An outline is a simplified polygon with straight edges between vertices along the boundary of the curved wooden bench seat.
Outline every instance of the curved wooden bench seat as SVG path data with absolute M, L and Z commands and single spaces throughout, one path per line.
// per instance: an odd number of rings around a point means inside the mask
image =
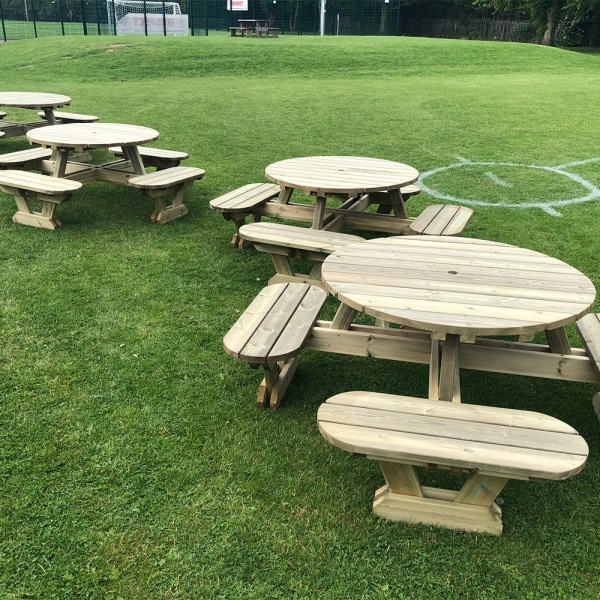
M 42 170 L 42 161 L 50 159 L 53 151 L 49 148 L 37 147 L 29 149 L 2 154 L 0 156 L 0 168 L 9 169 L 36 170 Z
M 323 287 L 321 279 L 321 266 L 327 256 L 337 250 L 349 244 L 365 240 L 360 236 L 270 222 L 257 222 L 243 225 L 238 232 L 241 238 L 252 243 L 258 251 L 265 252 L 271 256 L 277 273 L 269 280 L 269 284 L 282 282 L 299 281 Z M 315 261 L 309 274 L 295 273 L 290 258 L 298 258 Z
M 311 330 L 327 297 L 327 293 L 320 288 L 303 283 L 283 283 L 265 287 L 248 307 L 224 337 L 223 344 L 226 353 L 247 363 L 253 368 L 264 367 L 265 378 L 259 387 L 257 405 L 261 407 L 269 406 L 274 409 L 278 407 L 297 367 L 299 353 Z
M 232 220 L 236 228 L 236 232 L 231 241 L 232 247 L 241 249 L 250 245 L 243 240 L 239 233 L 240 228 L 245 224 L 247 217 L 252 215 L 255 222 L 260 221 L 260 215 L 256 212 L 258 208 L 279 195 L 280 191 L 280 187 L 276 184 L 268 183 L 251 183 L 231 191 L 210 201 L 210 208 L 222 214 L 226 220 Z
M 189 154 L 179 151 L 168 150 L 152 147 L 138 146 L 139 153 L 142 158 L 145 165 L 154 167 L 158 170 L 162 170 L 180 165 L 181 161 L 189 158 Z M 118 157 L 124 157 L 123 149 L 119 146 L 113 146 L 108 148 L 111 153 Z
M 466 207 L 451 205 L 429 205 L 409 226 L 412 233 L 423 235 L 436 235 L 457 236 L 462 234 L 474 211 Z
M 14 197 L 18 210 L 13 216 L 13 221 L 26 225 L 50 229 L 58 229 L 62 223 L 53 215 L 57 205 L 70 198 L 72 194 L 83 186 L 80 182 L 61 178 L 57 178 L 46 175 L 17 170 L 0 170 L 0 189 Z M 33 210 L 32 201 L 40 201 L 42 205 L 42 211 Z
M 378 461 L 387 483 L 376 492 L 372 511 L 386 519 L 441 526 L 453 529 L 501 534 L 503 527 L 500 508 L 494 501 L 509 480 L 562 480 L 573 476 L 583 470 L 588 454 L 587 443 L 572 427 L 555 418 L 536 412 L 444 402 L 394 395 L 358 391 L 343 393 L 330 398 L 319 408 L 317 419 L 320 432 L 333 445 L 354 454 L 363 455 Z M 415 471 L 415 467 L 434 467 L 470 474 L 460 491 L 422 487 Z
M 183 167 L 179 166 L 157 171 L 143 175 L 131 177 L 127 180 L 127 184 L 133 187 L 141 189 L 143 193 L 155 200 L 155 210 L 151 217 L 152 223 L 163 224 L 169 222 L 187 214 L 189 209 L 183 204 L 183 193 L 197 180 L 201 179 L 206 172 L 202 169 L 191 167 Z M 165 199 L 166 195 L 173 195 L 172 205 L 167 206 Z
M 54 111 L 54 115 L 58 124 L 79 123 L 90 123 L 97 122 L 100 118 L 97 116 L 66 112 L 58 111 Z M 45 112 L 41 111 L 37 113 L 42 119 L 46 120 Z

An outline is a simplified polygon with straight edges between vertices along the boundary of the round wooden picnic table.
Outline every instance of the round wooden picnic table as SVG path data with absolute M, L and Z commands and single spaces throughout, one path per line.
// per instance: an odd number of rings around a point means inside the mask
M 55 124 L 56 120 L 54 116 L 53 110 L 71 104 L 71 98 L 67 96 L 51 93 L 25 92 L 0 92 L 0 106 L 4 106 L 37 110 L 43 110 L 45 117 L 49 124 Z
M 405 164 L 383 159 L 349 156 L 314 156 L 282 160 L 268 166 L 265 171 L 267 177 L 281 186 L 282 190 L 280 202 L 287 203 L 294 188 L 316 197 L 313 228 L 322 230 L 326 199 L 332 197 L 352 198 L 375 192 L 388 192 L 395 215 L 406 219 L 400 188 L 413 183 L 419 178 L 419 172 L 414 168 Z
M 107 148 L 113 146 L 120 146 L 127 160 L 131 161 L 135 173 L 141 175 L 145 174 L 143 162 L 139 152 L 138 145 L 156 140 L 159 136 L 159 132 L 151 128 L 135 125 L 115 123 L 74 123 L 49 126 L 32 130 L 26 134 L 29 140 L 56 151 L 56 163 L 54 175 L 60 177 L 64 176 L 69 154 L 75 149 L 85 150 L 99 148 Z
M 430 397 L 456 401 L 460 399 L 458 376 L 458 341 L 473 342 L 476 336 L 519 335 L 545 331 L 552 352 L 569 355 L 571 351 L 564 327 L 588 313 L 596 298 L 596 290 L 589 278 L 573 267 L 559 260 L 535 251 L 506 244 L 476 239 L 433 236 L 403 236 L 353 243 L 331 254 L 322 265 L 322 278 L 326 289 L 341 301 L 339 322 L 350 323 L 357 310 L 384 321 L 430 331 L 432 339 L 430 367 Z

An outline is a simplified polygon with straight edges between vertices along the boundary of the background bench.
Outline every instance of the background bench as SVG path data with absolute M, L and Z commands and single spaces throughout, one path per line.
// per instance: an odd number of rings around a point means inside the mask
M 2 154 L 0 156 L 0 169 L 15 169 L 40 171 L 44 170 L 43 161 L 51 159 L 52 151 L 50 148 L 37 147 L 29 149 Z
M 143 160 L 145 166 L 149 166 L 154 167 L 158 170 L 179 166 L 182 160 L 188 159 L 189 155 L 184 152 L 163 149 L 151 147 L 138 146 L 139 153 Z M 119 158 L 124 156 L 123 149 L 119 146 L 111 146 L 108 150 Z
M 257 222 L 243 225 L 239 231 L 239 235 L 245 240 L 251 242 L 258 251 L 265 252 L 271 256 L 277 273 L 269 280 L 269 284 L 283 282 L 298 281 L 323 286 L 321 279 L 321 268 L 323 262 L 328 255 L 350 243 L 361 241 L 365 238 L 358 236 L 290 225 L 267 222 Z M 291 262 L 292 257 L 313 261 L 312 267 L 309 274 L 295 272 Z
M 243 313 L 225 336 L 223 342 L 224 349 L 229 355 L 248 363 L 252 368 L 264 367 L 265 377 L 259 387 L 256 404 L 261 407 L 269 406 L 274 409 L 278 407 L 297 367 L 299 353 L 312 328 L 327 297 L 327 293 L 320 288 L 302 283 L 283 283 L 265 287 Z
M 73 113 L 57 111 L 54 111 L 54 115 L 58 124 L 81 123 L 91 123 L 96 122 L 100 119 L 98 116 Z M 42 119 L 46 120 L 45 112 L 41 111 L 37 113 Z
M 278 196 L 280 192 L 280 188 L 277 184 L 267 183 L 251 183 L 231 191 L 210 201 L 210 208 L 221 213 L 226 220 L 232 220 L 236 228 L 236 232 L 231 241 L 232 248 L 243 248 L 248 246 L 250 242 L 245 242 L 239 233 L 240 229 L 245 223 L 247 217 L 252 216 L 255 222 L 260 221 L 260 216 L 257 212 L 258 208 L 270 200 Z
M 127 180 L 127 184 L 133 187 L 141 189 L 144 194 L 154 199 L 155 209 L 151 217 L 152 222 L 158 224 L 164 224 L 187 214 L 189 209 L 183 204 L 183 197 L 186 190 L 197 180 L 201 179 L 206 171 L 193 167 L 172 167 L 167 169 L 157 171 L 143 175 L 131 177 Z M 165 198 L 171 195 L 173 196 L 172 204 L 167 206 Z
M 19 170 L 0 170 L 0 189 L 14 196 L 18 211 L 13 215 L 13 221 L 21 224 L 54 230 L 61 226 L 61 222 L 54 216 L 56 206 L 71 197 L 71 195 L 83 186 L 80 182 Z M 41 211 L 36 211 L 31 203 L 35 201 L 39 201 L 43 204 Z
M 494 501 L 509 479 L 532 480 L 562 480 L 577 474 L 584 467 L 588 454 L 588 447 L 584 439 L 571 427 L 555 418 L 538 413 L 518 410 L 452 403 L 370 392 L 347 392 L 330 398 L 319 408 L 317 419 L 320 432 L 331 444 L 354 454 L 363 455 L 378 461 L 387 483 L 376 492 L 372 512 L 386 519 L 441 526 L 453 529 L 501 534 L 503 528 L 500 508 Z M 459 491 L 421 486 L 414 466 L 466 472 L 470 475 Z

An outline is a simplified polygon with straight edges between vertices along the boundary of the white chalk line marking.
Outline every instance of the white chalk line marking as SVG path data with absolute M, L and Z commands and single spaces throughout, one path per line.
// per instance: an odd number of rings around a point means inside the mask
M 500 186 L 508 188 L 512 188 L 514 184 L 508 183 L 510 182 L 505 181 L 493 173 L 491 172 L 486 172 L 485 175 L 494 183 Z
M 491 206 L 507 208 L 538 208 L 550 215 L 558 217 L 563 216 L 556 208 L 590 201 L 600 198 L 600 189 L 590 182 L 582 177 L 566 170 L 567 167 L 578 166 L 600 161 L 600 157 L 578 161 L 555 167 L 486 161 L 473 161 L 457 155 L 458 162 L 444 167 L 436 168 L 421 174 L 418 183 L 422 190 L 439 199 L 455 203 L 478 206 Z M 562 200 L 525 202 L 521 203 L 501 202 L 490 202 L 460 198 L 440 192 L 426 185 L 423 181 L 431 176 L 444 171 L 466 166 L 476 166 L 532 168 L 557 174 L 568 178 L 584 187 L 589 193 L 584 196 Z M 498 185 L 501 180 L 495 181 L 495 176 L 491 171 L 485 174 Z

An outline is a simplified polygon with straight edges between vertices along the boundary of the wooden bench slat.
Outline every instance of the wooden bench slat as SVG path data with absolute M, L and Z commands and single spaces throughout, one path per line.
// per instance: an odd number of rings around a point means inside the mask
M 316 320 L 327 295 L 323 290 L 301 283 L 285 283 L 265 287 L 235 323 L 225 337 L 223 343 L 227 353 L 244 361 L 258 364 L 278 362 L 298 353 Z
M 231 191 L 210 201 L 210 207 L 219 212 L 233 212 L 237 211 L 241 212 L 250 210 L 274 198 L 279 195 L 280 189 L 277 184 L 267 183 L 252 183 Z
M 142 175 L 129 178 L 127 183 L 134 187 L 152 189 L 159 189 L 171 187 L 177 184 L 201 178 L 205 174 L 204 170 L 193 167 L 171 167 L 171 168 L 153 172 Z
M 57 120 L 62 123 L 91 123 L 96 122 L 100 119 L 98 116 L 75 113 L 66 112 L 60 111 L 54 111 L 54 115 Z M 46 119 L 45 113 L 41 111 L 37 113 L 42 119 Z
M 0 185 L 9 186 L 38 193 L 42 193 L 50 195 L 61 195 L 67 192 L 72 192 L 79 189 L 83 186 L 80 182 L 61 178 L 57 178 L 42 174 L 13 170 L 2 170 L 0 173 Z
M 385 394 L 374 392 L 361 391 L 357 392 L 346 392 L 328 399 L 327 404 L 369 408 L 374 410 L 389 411 L 398 410 L 405 414 L 427 415 L 438 418 L 453 419 L 468 422 L 517 427 L 570 434 L 577 434 L 576 430 L 569 425 L 553 417 L 536 412 L 499 407 L 464 404 L 460 405 L 460 411 L 456 410 L 454 404 L 426 399 L 420 399 L 417 403 L 413 397 Z
M 139 153 L 144 158 L 172 159 L 181 161 L 189 158 L 189 154 L 184 152 L 144 146 L 138 146 Z M 124 152 L 120 146 L 112 146 L 107 149 L 116 156 L 123 156 Z
M 226 335 L 223 342 L 225 351 L 232 356 L 236 358 L 240 358 L 241 353 L 246 344 L 280 296 L 281 290 L 276 286 L 268 286 L 263 288 L 234 324 Z
M 40 148 L 34 148 L 2 154 L 0 156 L 0 166 L 11 167 L 17 167 L 25 168 L 25 165 L 32 162 L 50 159 L 52 155 L 52 150 L 49 148 L 38 147 Z
M 320 418 L 321 420 L 381 431 L 389 431 L 420 435 L 425 435 L 455 442 L 459 445 L 467 441 L 476 444 L 482 444 L 481 448 L 489 447 L 489 451 L 500 454 L 506 451 L 510 454 L 513 447 L 522 449 L 547 452 L 581 454 L 580 438 L 571 431 L 566 433 L 557 431 L 541 430 L 534 428 L 514 427 L 510 424 L 492 424 L 457 418 L 459 411 L 450 419 L 446 417 L 436 417 L 429 414 L 416 414 L 395 410 L 384 410 L 367 407 L 352 407 L 345 405 L 338 406 L 326 404 Z M 448 451 L 444 446 L 443 453 Z
M 242 360 L 264 363 L 285 360 L 299 349 L 292 339 L 288 341 L 287 334 L 289 330 L 288 326 L 290 319 L 299 305 L 307 290 L 297 290 L 288 286 L 280 295 L 270 311 L 266 314 L 261 324 L 254 332 L 252 336 L 240 354 Z M 271 353 L 280 337 L 283 342 L 280 346 L 280 354 Z
M 453 236 L 460 235 L 464 230 L 473 213 L 472 209 L 460 206 L 448 205 L 429 205 L 410 225 L 410 230 L 414 233 L 425 235 L 444 235 Z
M 298 249 L 317 252 L 327 255 L 350 243 L 364 241 L 362 237 L 354 235 L 283 224 L 268 222 L 258 222 L 244 225 L 240 229 L 241 237 L 251 242 L 271 244 L 292 249 Z
M 298 305 L 288 322 L 285 330 L 280 336 L 272 348 L 270 353 L 270 357 L 277 356 L 286 356 L 299 350 L 310 333 L 318 317 L 327 295 L 322 289 L 312 286 L 310 286 L 307 292 Z
M 580 455 L 547 452 L 542 450 L 515 448 L 508 446 L 486 444 L 470 440 L 450 440 L 444 437 L 429 436 L 426 440 L 422 435 L 403 432 L 401 436 L 384 430 L 356 428 L 352 426 L 333 423 L 327 425 L 327 432 L 335 441 L 336 446 L 356 454 L 365 454 L 374 459 L 417 465 L 431 464 L 451 468 L 456 467 L 511 478 L 560 480 L 571 477 L 580 472 L 588 454 Z M 377 445 L 370 444 L 377 437 Z

